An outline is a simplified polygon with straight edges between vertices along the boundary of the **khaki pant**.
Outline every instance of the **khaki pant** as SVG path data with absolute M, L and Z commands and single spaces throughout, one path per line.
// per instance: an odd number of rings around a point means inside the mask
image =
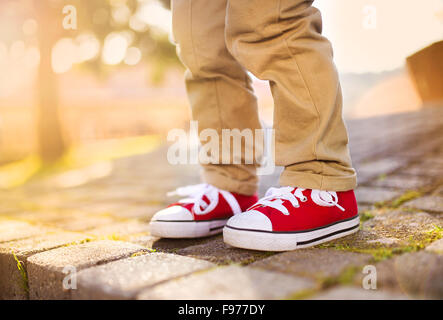
M 342 116 L 342 96 L 337 72 L 332 59 L 332 49 L 329 41 L 321 35 L 322 21 L 320 12 L 312 6 L 312 1 L 292 0 L 173 0 L 173 31 L 179 57 L 187 68 L 186 86 L 192 110 L 193 119 L 198 121 L 199 130 L 210 128 L 220 131 L 224 129 L 260 129 L 256 99 L 246 69 L 259 78 L 269 81 L 274 100 L 275 158 L 276 165 L 286 167 L 280 178 L 280 185 L 334 191 L 346 191 L 356 187 L 356 174 L 351 164 L 347 133 Z M 228 191 L 249 194 L 255 193 L 257 186 L 256 165 L 235 164 L 209 164 L 203 166 L 203 177 L 206 182 Z

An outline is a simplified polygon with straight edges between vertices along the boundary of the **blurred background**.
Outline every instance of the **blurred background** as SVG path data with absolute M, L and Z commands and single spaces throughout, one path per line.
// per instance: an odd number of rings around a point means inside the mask
M 0 0 L 0 189 L 19 185 L 31 177 L 54 168 L 75 167 L 105 158 L 115 158 L 148 151 L 164 142 L 166 134 L 171 128 L 186 128 L 189 124 L 190 116 L 183 80 L 184 69 L 176 57 L 171 32 L 170 0 Z M 443 0 L 317 0 L 313 4 L 322 10 L 324 21 L 324 33 L 333 43 L 335 58 L 342 82 L 345 104 L 345 118 L 350 119 L 417 110 L 436 105 L 443 97 Z M 267 82 L 255 79 L 254 84 L 260 103 L 260 113 L 265 122 L 272 124 L 272 101 Z

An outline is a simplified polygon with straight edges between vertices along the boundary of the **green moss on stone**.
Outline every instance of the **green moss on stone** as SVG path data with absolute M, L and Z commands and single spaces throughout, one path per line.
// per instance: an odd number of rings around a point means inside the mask
M 311 298 L 314 295 L 320 290 L 316 289 L 306 289 L 294 293 L 290 295 L 285 299 L 290 300 L 302 300 Z
M 21 276 L 21 280 L 20 284 L 22 288 L 25 292 L 27 295 L 29 292 L 29 285 L 27 273 L 22 262 L 22 261 L 19 260 L 16 255 L 12 250 L 12 254 L 16 263 L 18 269 Z
M 352 283 L 357 273 L 360 272 L 360 267 L 356 266 L 351 266 L 346 268 L 337 276 L 332 277 L 328 277 L 319 279 L 320 287 L 323 289 L 329 288 L 336 285 L 346 285 Z
M 422 194 L 421 192 L 417 191 L 408 191 L 406 192 L 397 198 L 393 200 L 390 204 L 391 207 L 396 208 L 400 207 L 403 203 L 410 201 L 421 196 Z
M 410 252 L 415 252 L 423 249 L 431 243 L 442 238 L 443 236 L 443 228 L 436 225 L 431 230 L 427 231 L 420 235 L 411 236 L 403 245 L 396 247 L 388 247 L 380 245 L 376 245 L 367 247 L 359 247 L 357 242 L 356 244 L 350 243 L 330 242 L 315 246 L 318 248 L 332 248 L 337 250 L 341 250 L 372 255 L 373 259 L 373 262 L 378 262 L 393 257 L 394 255 L 398 255 Z
M 364 222 L 373 218 L 374 216 L 374 214 L 369 210 L 367 210 L 360 213 L 360 221 L 363 222 Z

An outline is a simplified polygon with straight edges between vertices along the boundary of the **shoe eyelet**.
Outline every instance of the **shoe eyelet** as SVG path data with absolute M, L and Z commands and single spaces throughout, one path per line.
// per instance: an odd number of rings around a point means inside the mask
M 307 199 L 309 198 L 305 197 L 304 198 L 300 200 L 303 202 L 305 202 L 309 200 Z

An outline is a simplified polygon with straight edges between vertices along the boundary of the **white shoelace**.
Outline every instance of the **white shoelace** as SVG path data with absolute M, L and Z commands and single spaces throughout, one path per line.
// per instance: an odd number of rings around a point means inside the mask
M 273 188 L 275 187 L 268 189 L 268 190 L 263 198 L 258 201 L 254 206 L 258 204 L 266 206 L 271 207 L 281 212 L 286 215 L 289 215 L 288 209 L 283 205 L 283 200 L 287 200 L 296 208 L 300 207 L 299 200 L 302 202 L 305 202 L 309 199 L 302 192 L 306 189 L 300 188 L 295 188 L 289 187 Z M 311 196 L 312 201 L 318 205 L 327 207 L 334 206 L 338 207 L 340 210 L 345 211 L 343 207 L 338 204 L 338 198 L 336 192 L 331 191 L 313 190 L 312 189 Z
M 167 193 L 167 196 L 176 196 L 187 197 L 178 201 L 180 203 L 193 204 L 193 210 L 195 214 L 199 215 L 203 215 L 208 213 L 215 209 L 219 202 L 219 194 L 222 194 L 225 199 L 228 203 L 232 210 L 234 214 L 240 213 L 241 211 L 240 207 L 237 201 L 233 195 L 229 192 L 221 190 L 209 184 L 198 184 L 178 188 L 174 191 Z M 207 197 L 209 204 L 203 198 L 205 196 Z

